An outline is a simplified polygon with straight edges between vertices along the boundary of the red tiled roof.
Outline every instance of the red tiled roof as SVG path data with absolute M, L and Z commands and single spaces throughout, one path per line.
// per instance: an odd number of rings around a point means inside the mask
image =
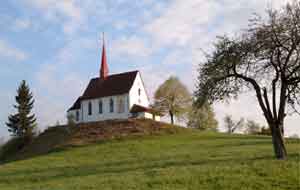
M 105 79 L 97 78 L 93 78 L 89 83 L 81 98 L 81 100 L 91 99 L 110 96 L 118 95 L 128 93 L 130 90 L 132 86 L 137 75 L 138 71 L 130 71 L 132 72 L 128 72 L 117 74 L 107 76 Z

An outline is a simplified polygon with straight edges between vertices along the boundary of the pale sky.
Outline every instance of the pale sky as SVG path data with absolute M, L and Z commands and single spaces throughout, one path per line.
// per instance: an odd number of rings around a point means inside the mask
M 240 29 L 247 27 L 248 21 L 255 12 L 265 16 L 265 10 L 269 7 L 277 8 L 285 4 L 287 0 L 160 0 L 87 0 L 83 1 L 77 0 L 9 0 L 1 3 L 0 12 L 0 130 L 0 136 L 8 136 L 5 124 L 9 113 L 13 112 L 14 97 L 19 83 L 23 79 L 27 80 L 34 94 L 35 100 L 35 112 L 37 116 L 39 127 L 43 129 L 57 121 L 65 122 L 65 112 L 77 97 L 82 93 L 90 78 L 97 76 L 99 70 L 101 46 L 100 39 L 101 33 L 105 31 L 108 61 L 110 73 L 115 73 L 133 70 L 140 70 L 150 96 L 160 84 L 171 75 L 176 75 L 192 91 L 194 90 L 198 65 L 203 58 L 202 50 L 209 52 L 217 35 L 227 34 L 232 36 L 238 33 Z M 236 119 L 242 117 L 264 122 L 261 112 L 256 102 L 253 94 L 242 95 L 238 101 L 234 101 L 229 104 L 219 103 L 215 105 L 215 111 L 221 127 L 223 118 L 226 114 L 232 114 Z M 287 135 L 300 134 L 300 117 L 295 115 L 287 117 L 286 126 Z

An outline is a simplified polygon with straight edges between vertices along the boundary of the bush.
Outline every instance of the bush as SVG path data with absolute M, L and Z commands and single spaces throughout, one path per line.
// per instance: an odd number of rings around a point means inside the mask
M 2 162 L 7 160 L 8 159 L 12 157 L 18 152 L 23 149 L 28 142 L 28 140 L 26 138 L 22 137 L 16 137 L 12 138 L 3 145 L 1 146 L 0 151 L 0 161 Z

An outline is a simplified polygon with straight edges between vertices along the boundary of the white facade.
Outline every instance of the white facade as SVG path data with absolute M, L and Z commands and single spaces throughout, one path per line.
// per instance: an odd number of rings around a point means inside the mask
M 129 117 L 130 109 L 129 111 L 128 100 L 128 96 L 126 93 L 125 95 L 113 96 L 89 100 L 83 100 L 81 104 L 82 117 L 82 121 L 85 122 L 89 122 L 106 120 L 111 119 L 125 119 Z M 91 104 L 91 111 L 89 114 L 89 104 Z M 99 105 L 102 100 L 102 107 Z M 101 112 L 100 109 L 101 109 L 103 110 Z
M 76 123 L 92 122 L 96 121 L 100 121 L 112 119 L 126 119 L 131 117 L 132 115 L 130 111 L 133 105 L 140 105 L 145 107 L 149 107 L 149 99 L 142 80 L 140 73 L 138 72 L 131 88 L 128 93 L 118 95 L 86 100 L 82 100 L 80 109 L 76 110 L 72 110 L 68 111 L 67 115 L 72 115 Z M 144 113 L 144 118 L 154 119 L 153 118 L 152 114 L 148 113 Z
M 140 105 L 145 107 L 149 107 L 149 99 L 145 88 L 141 77 L 140 72 L 138 72 L 138 73 L 132 87 L 131 88 L 129 92 L 129 105 L 130 109 L 134 104 Z

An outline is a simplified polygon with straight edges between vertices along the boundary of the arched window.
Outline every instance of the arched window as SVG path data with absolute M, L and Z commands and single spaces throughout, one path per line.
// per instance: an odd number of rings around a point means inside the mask
M 114 111 L 114 102 L 112 98 L 110 100 L 110 112 L 113 113 Z
M 92 115 L 92 103 L 90 101 L 88 104 L 88 115 Z
M 99 102 L 99 114 L 102 114 L 103 112 L 103 103 L 101 99 Z
M 118 102 L 118 113 L 123 113 L 125 111 L 125 107 L 123 98 L 121 97 L 119 97 Z
M 138 92 L 139 97 L 141 94 L 141 89 L 139 87 Z

